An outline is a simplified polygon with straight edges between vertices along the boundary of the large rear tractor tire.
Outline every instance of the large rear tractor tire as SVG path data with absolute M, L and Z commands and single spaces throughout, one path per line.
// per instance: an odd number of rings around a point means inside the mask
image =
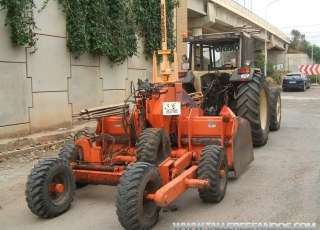
M 269 110 L 269 101 L 268 103 L 269 95 L 269 90 L 266 81 L 259 75 L 254 73 L 252 81 L 243 83 L 238 86 L 237 91 L 237 104 L 236 108 L 237 112 L 237 116 L 239 116 L 245 119 L 249 122 L 251 130 L 252 141 L 254 146 L 262 146 L 266 144 L 268 139 L 270 117 Z
M 74 175 L 72 170 L 69 164 L 66 160 L 59 158 L 47 158 L 40 161 L 34 167 L 30 172 L 26 186 L 25 194 L 26 196 L 26 201 L 31 211 L 36 215 L 45 218 L 52 218 L 58 216 L 63 213 L 67 211 L 70 207 L 72 202 L 75 191 L 75 186 Z
M 59 157 L 64 159 L 68 161 L 69 163 L 79 161 L 77 160 L 83 161 L 84 159 L 83 154 L 80 147 L 77 147 L 73 141 L 69 141 L 71 142 L 67 142 L 61 149 L 59 153 Z M 76 188 L 79 189 L 87 185 L 87 183 L 76 182 Z
M 215 145 L 207 145 L 203 150 L 200 159 L 198 171 L 197 173 L 198 179 L 206 179 L 210 181 L 210 189 L 198 189 L 199 195 L 202 200 L 206 202 L 213 202 L 217 203 L 221 201 L 224 197 L 226 192 L 227 187 L 228 173 L 228 169 L 227 158 L 225 150 L 223 147 Z
M 165 131 L 164 129 L 152 128 L 146 128 L 142 133 L 138 140 L 137 147 L 137 161 L 140 162 L 146 162 L 151 164 L 155 164 L 157 165 L 161 163 L 168 157 L 171 155 L 171 148 L 170 139 L 168 135 Z
M 117 186 L 118 194 L 117 192 L 116 204 L 118 219 L 121 224 L 125 229 L 136 230 L 146 230 L 151 228 L 156 222 L 159 216 L 159 213 L 161 208 L 156 206 L 152 200 L 147 200 L 147 194 L 155 194 L 157 190 L 161 188 L 161 179 L 157 168 L 151 164 L 143 162 L 137 162 L 127 167 L 123 175 L 120 179 L 120 182 Z
M 269 88 L 270 109 L 270 128 L 269 126 L 270 131 L 276 131 L 280 129 L 281 119 L 281 100 L 280 89 L 276 88 Z

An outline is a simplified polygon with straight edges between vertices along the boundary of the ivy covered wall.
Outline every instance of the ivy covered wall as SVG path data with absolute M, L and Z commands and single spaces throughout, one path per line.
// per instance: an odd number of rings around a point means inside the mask
M 143 53 L 147 58 L 152 56 L 155 51 L 161 49 L 160 4 L 160 0 L 97 0 L 93 1 L 89 0 L 57 0 L 60 5 L 59 8 L 66 16 L 67 48 L 78 58 L 85 52 L 90 52 L 95 56 L 108 56 L 110 61 L 121 64 L 128 58 L 138 54 L 138 49 L 137 40 L 142 38 L 144 42 L 144 49 Z M 46 13 L 45 8 L 50 0 L 45 0 L 40 8 L 36 7 L 35 0 L 0 0 L 1 9 L 6 12 L 5 25 L 11 28 L 11 39 L 13 46 L 27 45 L 28 47 L 33 48 L 34 53 L 37 49 L 36 45 L 38 40 L 35 29 L 40 29 L 35 21 L 34 12 Z M 179 0 L 165 0 L 166 4 L 167 32 L 168 49 L 174 49 L 176 45 L 174 25 L 173 19 L 174 15 L 174 9 L 179 6 Z
M 152 66 L 151 59 L 145 60 L 153 54 L 152 48 L 156 50 L 161 48 L 160 38 L 161 34 L 157 29 L 161 27 L 153 20 L 158 17 L 160 22 L 159 0 L 103 0 L 91 1 L 87 0 L 51 1 L 35 0 L 16 0 L 8 1 L 0 0 L 1 7 L 0 16 L 0 100 L 4 109 L 0 111 L 0 137 L 6 137 L 14 135 L 69 126 L 77 122 L 72 116 L 82 109 L 117 103 L 121 103 L 130 93 L 131 82 L 136 83 L 138 79 L 152 78 Z M 172 38 L 168 45 L 170 49 L 175 47 L 175 34 L 173 26 L 169 23 L 168 35 Z M 168 18 L 173 17 L 173 9 L 178 5 L 178 1 L 168 0 Z

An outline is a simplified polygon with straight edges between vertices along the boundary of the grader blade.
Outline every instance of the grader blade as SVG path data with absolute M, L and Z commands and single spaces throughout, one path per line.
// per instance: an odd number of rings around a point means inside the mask
M 241 174 L 241 173 L 254 159 L 253 150 L 253 146 L 252 142 L 250 125 L 248 121 L 240 117 L 238 119 L 238 128 L 233 137 L 233 170 L 235 174 L 236 177 Z

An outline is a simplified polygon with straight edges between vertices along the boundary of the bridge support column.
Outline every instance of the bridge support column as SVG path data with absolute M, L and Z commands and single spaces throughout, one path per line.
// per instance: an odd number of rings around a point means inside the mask
M 196 28 L 192 28 L 192 35 L 197 36 L 198 35 L 202 35 L 202 28 L 200 27 Z

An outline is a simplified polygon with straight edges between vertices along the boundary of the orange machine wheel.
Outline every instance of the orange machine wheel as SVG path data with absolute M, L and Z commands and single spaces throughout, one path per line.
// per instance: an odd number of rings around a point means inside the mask
M 201 199 L 206 202 L 220 202 L 224 197 L 226 192 L 228 176 L 228 169 L 227 158 L 225 150 L 223 147 L 215 145 L 207 145 L 203 150 L 200 159 L 199 166 L 197 174 L 199 179 L 206 179 L 210 181 L 210 189 L 199 189 L 198 191 Z
M 137 160 L 140 162 L 147 162 L 153 164 L 161 164 L 166 158 L 170 156 L 171 152 L 171 148 L 170 139 L 168 135 L 164 129 L 154 128 L 148 128 L 143 131 L 143 132 L 139 138 L 137 145 Z
M 66 160 L 59 158 L 46 158 L 35 165 L 28 177 L 28 180 L 26 184 L 26 191 L 25 189 L 26 200 L 30 209 L 35 215 L 40 216 L 46 218 L 52 218 L 57 216 L 67 211 L 71 205 L 73 199 L 75 188 L 75 183 L 74 179 L 73 172 L 69 164 Z
M 78 160 L 83 161 L 84 159 L 83 154 L 78 150 L 82 148 L 77 146 L 76 146 L 74 142 L 72 141 L 68 142 L 61 148 L 61 149 L 59 153 L 59 157 L 64 159 L 68 161 L 69 163 L 71 162 L 75 162 Z M 87 185 L 87 183 L 76 182 L 76 188 L 78 189 L 83 187 Z
M 158 189 L 162 187 L 160 176 L 158 170 L 154 165 L 144 162 L 137 162 L 127 167 L 117 186 L 117 190 L 118 190 L 116 203 L 118 219 L 122 226 L 126 229 L 136 230 L 145 229 L 150 229 L 156 222 L 159 216 L 160 208 L 156 206 L 153 200 L 147 200 L 147 194 L 155 194 Z

